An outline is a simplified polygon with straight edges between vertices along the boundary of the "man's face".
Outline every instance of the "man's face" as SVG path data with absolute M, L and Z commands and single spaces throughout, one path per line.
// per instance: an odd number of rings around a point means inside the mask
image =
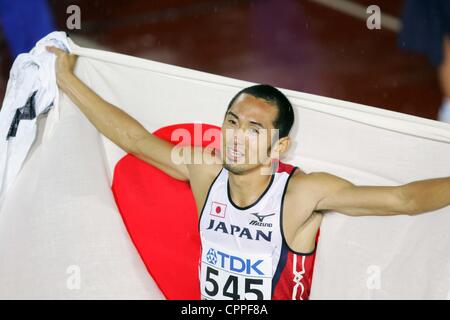
M 270 154 L 273 148 L 272 143 L 278 140 L 278 131 L 274 128 L 273 123 L 277 116 L 278 112 L 277 107 L 266 101 L 247 94 L 241 94 L 228 111 L 227 110 L 222 127 L 222 155 L 225 168 L 235 174 L 241 174 L 258 168 L 271 162 Z

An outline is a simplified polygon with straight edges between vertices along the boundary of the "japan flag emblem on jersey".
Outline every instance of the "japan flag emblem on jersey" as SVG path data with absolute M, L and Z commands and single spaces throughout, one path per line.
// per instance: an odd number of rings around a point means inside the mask
M 214 202 L 213 200 L 211 207 L 210 215 L 223 218 L 225 217 L 226 205 L 218 202 Z

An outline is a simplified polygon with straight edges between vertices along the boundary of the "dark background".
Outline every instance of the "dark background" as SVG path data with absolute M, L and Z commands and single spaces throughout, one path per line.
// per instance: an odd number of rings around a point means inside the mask
M 217 74 L 304 92 L 351 101 L 432 119 L 436 119 L 441 97 L 436 71 L 428 63 L 424 56 L 403 51 L 396 44 L 398 32 L 385 28 L 378 30 L 367 29 L 365 20 L 309 0 L 171 0 L 157 1 L 135 0 L 87 0 L 71 1 L 49 0 L 58 29 L 69 33 L 80 45 L 100 48 Z M 5 41 L 0 32 L 0 97 L 3 97 L 12 61 Z M 365 6 L 377 4 L 383 13 L 399 18 L 404 1 L 398 0 L 373 1 L 363 0 L 350 1 Z M 81 30 L 66 30 L 67 6 L 75 4 L 81 8 Z

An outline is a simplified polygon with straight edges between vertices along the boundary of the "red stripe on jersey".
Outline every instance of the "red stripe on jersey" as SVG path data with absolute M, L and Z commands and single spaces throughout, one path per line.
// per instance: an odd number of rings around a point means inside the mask
M 283 244 L 284 250 L 287 250 L 287 254 L 281 255 L 279 265 L 282 269 L 278 281 L 274 284 L 274 288 L 272 296 L 272 300 L 308 300 L 310 294 L 316 254 L 316 250 L 320 232 L 320 227 L 316 235 L 316 245 L 313 253 L 306 255 L 300 255 L 293 252 L 289 249 L 284 239 L 283 240 Z M 294 168 L 294 166 L 280 162 L 279 161 L 277 172 L 285 172 L 290 174 Z
M 279 262 L 285 264 L 278 281 L 275 285 L 272 297 L 273 300 L 308 300 L 310 294 L 316 254 L 316 249 L 311 255 L 298 255 L 288 249 L 288 253 L 285 262 Z M 316 248 L 320 231 L 319 229 L 316 238 Z

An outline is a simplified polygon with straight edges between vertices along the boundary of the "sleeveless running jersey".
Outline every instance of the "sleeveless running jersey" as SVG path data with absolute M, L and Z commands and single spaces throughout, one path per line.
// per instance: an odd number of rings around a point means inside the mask
M 310 292 L 318 235 L 317 233 L 315 249 L 310 253 L 295 252 L 288 247 L 283 234 L 282 227 L 283 202 L 289 180 L 297 168 L 286 164 L 280 163 L 277 171 L 271 177 L 268 187 L 253 204 L 245 207 L 239 207 L 231 199 L 228 181 L 228 172 L 224 167 L 210 186 L 201 214 L 199 222 L 199 227 L 201 242 L 201 254 L 199 264 L 200 287 L 202 299 L 220 300 L 225 299 L 262 299 L 303 300 L 308 299 Z

